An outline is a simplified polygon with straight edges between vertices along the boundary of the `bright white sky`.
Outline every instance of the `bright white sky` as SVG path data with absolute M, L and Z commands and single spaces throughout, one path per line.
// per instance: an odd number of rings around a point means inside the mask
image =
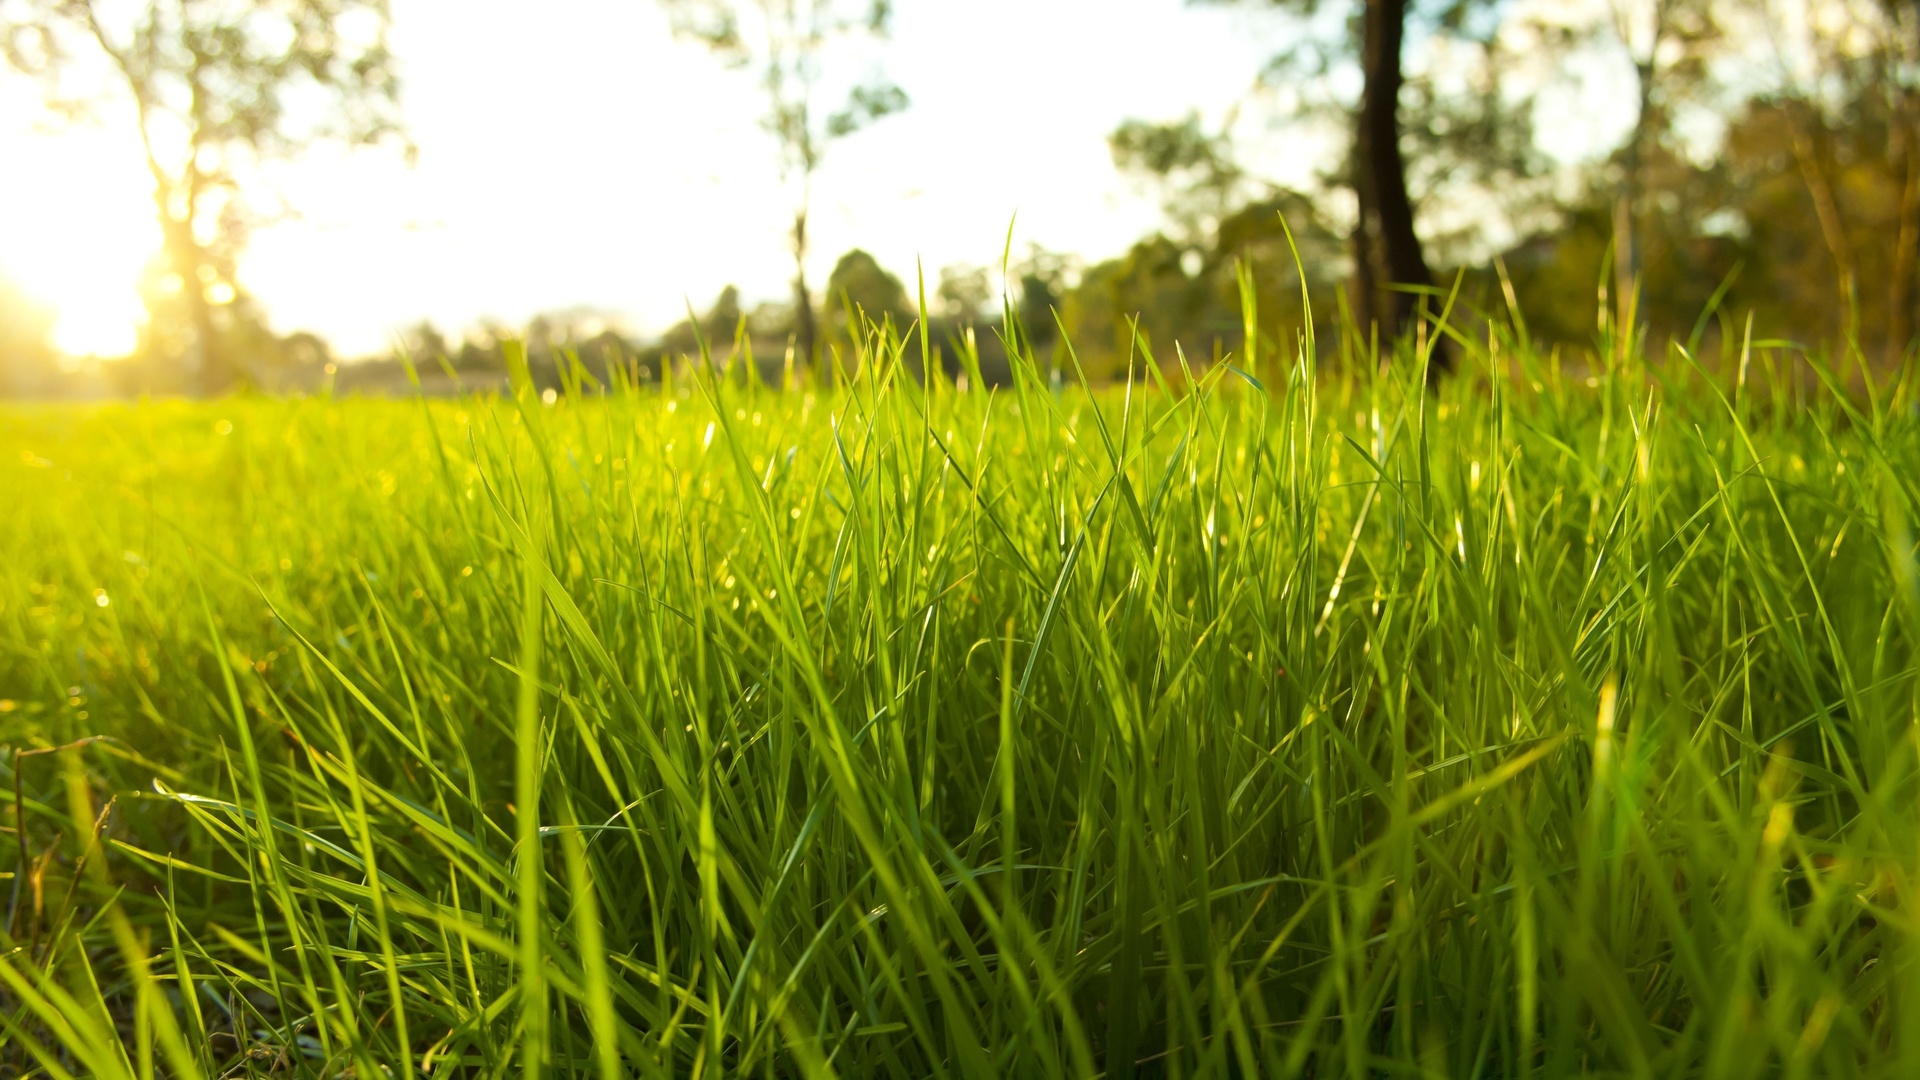
M 395 150 L 319 149 L 270 173 L 271 189 L 249 195 L 257 208 L 281 200 L 298 214 L 257 230 L 239 275 L 278 331 L 315 330 L 348 358 L 383 351 L 396 330 L 425 318 L 454 333 L 489 319 L 520 326 L 534 313 L 587 306 L 637 332 L 657 332 L 736 282 L 752 300 L 784 296 L 791 271 L 785 245 L 791 205 L 775 177 L 775 145 L 755 124 L 763 104 L 749 75 L 726 71 L 697 46 L 673 40 L 658 5 L 639 0 L 395 0 L 393 41 L 405 78 L 404 110 L 420 156 L 410 169 Z M 1104 137 L 1124 118 L 1173 119 L 1194 108 L 1215 119 L 1246 93 L 1286 27 L 1269 16 L 1165 0 L 902 0 L 883 67 L 912 97 L 911 110 L 832 146 L 816 181 L 810 273 L 819 283 L 841 251 L 860 245 L 910 282 L 917 258 L 932 282 L 945 264 L 996 265 L 1016 211 L 1016 252 L 1030 243 L 1096 260 L 1118 252 L 1160 222 L 1156 198 L 1114 170 Z M 142 313 L 134 286 L 158 239 L 138 140 L 124 111 L 88 128 L 50 128 L 34 85 L 10 74 L 0 82 L 0 273 L 57 312 L 56 341 L 69 352 L 115 355 L 130 349 Z M 1299 180 L 1322 147 L 1281 140 L 1262 156 L 1276 179 Z M 1578 109 L 1549 133 L 1589 145 L 1608 138 Z

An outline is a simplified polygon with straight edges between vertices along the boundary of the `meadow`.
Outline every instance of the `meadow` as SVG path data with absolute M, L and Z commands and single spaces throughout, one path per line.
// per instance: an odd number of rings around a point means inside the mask
M 913 376 L 924 339 L 873 331 L 847 381 L 780 389 L 694 363 L 660 386 L 577 369 L 565 390 L 393 401 L 265 398 L 7 409 L 0 428 L 0 777 L 9 796 L 1 847 L 0 1074 L 41 1077 L 1758 1077 L 1920 1076 L 1920 598 L 1912 524 L 1920 507 L 1920 388 L 1731 333 L 1708 360 L 1604 330 L 1590 360 L 1560 362 L 1507 320 L 1453 342 L 1458 373 L 1430 382 L 1428 348 L 1405 344 L 1387 367 L 1304 363 L 1292 347 L 1195 368 L 1178 355 L 1138 355 L 1125 384 L 1083 387 L 1070 358 L 1016 353 L 1012 385 Z

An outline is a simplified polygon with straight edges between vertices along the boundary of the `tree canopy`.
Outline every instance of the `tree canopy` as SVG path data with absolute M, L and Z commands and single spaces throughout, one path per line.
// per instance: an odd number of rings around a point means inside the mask
M 235 261 L 256 213 L 242 191 L 246 171 L 263 159 L 296 154 L 320 138 L 362 145 L 400 135 L 398 76 L 387 41 L 389 14 L 386 0 L 147 0 L 127 5 L 98 0 L 0 0 L 0 54 L 11 67 L 39 79 L 48 109 L 69 119 L 94 115 L 110 104 L 131 108 L 149 173 L 164 247 L 149 307 L 178 321 L 151 320 L 142 352 L 169 355 L 204 390 L 222 389 L 235 374 L 223 340 L 246 327 Z

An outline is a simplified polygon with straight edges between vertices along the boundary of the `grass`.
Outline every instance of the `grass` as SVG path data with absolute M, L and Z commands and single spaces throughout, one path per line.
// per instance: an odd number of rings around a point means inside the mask
M 0 427 L 0 710 L 10 905 L 0 961 L 0 1073 L 49 1077 L 1382 1076 L 1891 1077 L 1920 1074 L 1920 700 L 1915 542 L 1920 436 L 1913 379 L 1848 395 L 1815 360 L 1736 346 L 1712 370 L 1605 339 L 1592 377 L 1572 375 L 1501 326 L 1454 344 L 1463 374 L 1430 389 L 1412 346 L 1387 371 L 1335 378 L 1273 353 L 1199 371 L 1142 356 L 1127 387 L 1063 390 L 1030 355 L 998 391 L 909 377 L 924 341 L 878 333 L 844 388 L 774 391 L 729 376 L 437 402 L 241 400 L 12 410 Z

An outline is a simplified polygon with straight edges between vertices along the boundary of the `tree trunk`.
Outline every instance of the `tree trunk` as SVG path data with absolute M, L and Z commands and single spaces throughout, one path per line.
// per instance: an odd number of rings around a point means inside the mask
M 200 279 L 200 268 L 207 261 L 192 233 L 192 220 L 180 221 L 169 212 L 163 197 L 160 215 L 168 265 L 179 278 L 192 332 L 192 343 L 185 361 L 187 383 L 201 394 L 211 396 L 225 392 L 231 385 L 231 372 L 227 366 L 211 304 L 206 297 L 206 283 Z
M 1837 195 L 1826 168 L 1824 150 L 1815 127 L 1820 122 L 1808 101 L 1790 103 L 1792 145 L 1795 158 L 1812 201 L 1821 233 L 1837 271 L 1843 322 L 1842 329 L 1850 338 L 1855 334 L 1858 309 L 1856 264 Z
M 1360 216 L 1356 245 L 1356 315 L 1364 332 L 1376 326 L 1384 343 L 1411 331 L 1421 303 L 1421 297 L 1393 286 L 1430 286 L 1433 280 L 1417 233 L 1400 142 L 1399 97 L 1403 83 L 1402 54 L 1407 0 L 1365 0 L 1362 51 L 1364 82 L 1356 132 L 1354 169 Z M 1445 367 L 1451 359 L 1443 350 L 1435 350 L 1435 364 Z
M 810 290 L 806 281 L 805 260 L 807 249 L 807 209 L 803 206 L 795 215 L 792 238 L 796 269 L 793 283 L 795 308 L 794 323 L 796 346 L 802 365 L 812 370 L 816 362 L 817 325 Z
M 187 361 L 186 381 L 206 396 L 230 389 L 231 373 L 222 350 L 212 310 L 198 271 L 208 261 L 192 229 L 206 181 L 199 158 L 207 128 L 202 76 L 208 56 L 196 50 L 189 82 L 192 95 L 189 113 L 197 125 L 192 131 L 183 177 L 172 181 L 156 153 L 152 130 L 155 90 L 150 62 L 142 64 L 134 53 L 116 47 L 105 32 L 93 3 L 80 4 L 90 34 L 124 77 L 135 104 L 143 152 L 154 186 L 153 193 L 167 263 L 179 277 L 192 326 L 193 342 Z M 184 193 L 184 207 L 176 214 L 174 194 Z M 146 17 L 150 28 L 159 18 L 151 5 Z

